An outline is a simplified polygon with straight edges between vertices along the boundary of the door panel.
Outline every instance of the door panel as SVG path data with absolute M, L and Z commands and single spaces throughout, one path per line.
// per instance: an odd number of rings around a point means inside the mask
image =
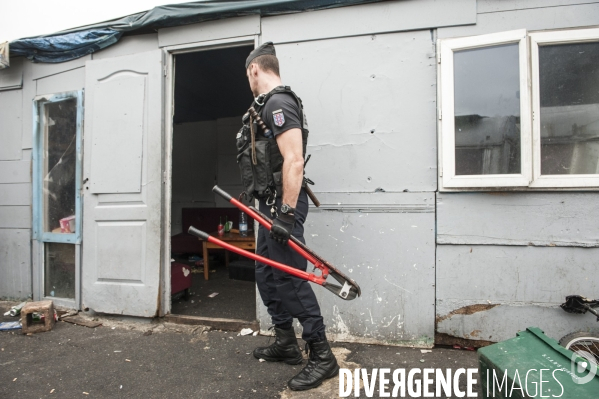
M 84 238 L 82 272 L 82 306 L 98 312 L 150 317 L 158 313 L 160 285 L 161 244 L 162 136 L 163 127 L 162 112 L 162 54 L 159 50 L 128 56 L 86 62 L 86 92 L 84 156 Z
M 125 71 L 115 73 L 95 83 L 94 91 L 95 103 L 102 104 L 95 109 L 92 122 L 96 130 L 103 133 L 92 136 L 93 150 L 91 161 L 90 192 L 95 194 L 106 193 L 139 193 L 141 189 L 143 131 L 144 127 L 144 94 L 147 75 Z

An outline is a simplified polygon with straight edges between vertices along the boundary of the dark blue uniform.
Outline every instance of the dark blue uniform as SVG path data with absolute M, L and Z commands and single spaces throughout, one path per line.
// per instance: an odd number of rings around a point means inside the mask
M 308 342 L 321 340 L 325 338 L 325 328 L 317 300 L 309 282 L 291 275 L 282 271 L 257 262 L 256 267 L 256 282 L 263 302 L 271 316 L 273 324 L 280 328 L 287 329 L 291 327 L 293 318 L 297 318 L 303 327 L 302 338 Z M 262 118 L 275 136 L 293 128 L 301 129 L 299 106 L 292 95 L 285 93 L 276 93 L 270 98 L 260 112 Z M 256 253 L 260 255 L 303 271 L 307 270 L 307 260 L 286 245 L 282 245 L 269 237 L 269 231 L 260 226 L 258 232 L 258 243 Z M 292 233 L 299 241 L 305 243 L 303 226 L 308 214 L 308 201 L 307 194 L 301 189 L 295 209 L 295 223 Z M 261 199 L 259 205 L 260 211 L 269 216 L 271 207 L 266 204 L 266 199 Z M 276 207 L 279 211 L 281 204 L 281 198 L 277 198 Z

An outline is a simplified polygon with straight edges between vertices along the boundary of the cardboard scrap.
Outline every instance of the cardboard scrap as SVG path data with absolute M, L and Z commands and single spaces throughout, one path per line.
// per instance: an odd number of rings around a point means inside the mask
M 70 323 L 91 328 L 94 328 L 102 325 L 102 323 L 101 322 L 88 320 L 80 316 L 70 316 L 68 317 L 62 317 L 61 320 Z

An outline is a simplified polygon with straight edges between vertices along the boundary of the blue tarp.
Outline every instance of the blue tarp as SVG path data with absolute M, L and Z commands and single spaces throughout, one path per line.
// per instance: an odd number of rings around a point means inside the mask
M 107 47 L 117 42 L 124 33 L 143 29 L 155 29 L 196 23 L 239 16 L 256 15 L 267 16 L 316 10 L 376 2 L 381 0 L 219 0 L 203 0 L 193 2 L 171 5 L 165 5 L 156 7 L 151 10 L 127 16 L 122 18 L 77 28 L 52 34 L 16 40 L 10 43 L 10 54 L 16 56 L 24 56 L 35 62 L 57 63 L 67 61 L 81 57 Z

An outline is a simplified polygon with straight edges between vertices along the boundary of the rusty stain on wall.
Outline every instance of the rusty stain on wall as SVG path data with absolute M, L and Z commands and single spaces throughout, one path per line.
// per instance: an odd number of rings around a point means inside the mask
M 470 305 L 459 308 L 451 312 L 444 316 L 436 316 L 436 322 L 437 324 L 455 315 L 470 315 L 475 313 L 489 310 L 499 305 L 500 304 L 473 304 L 475 305 Z

